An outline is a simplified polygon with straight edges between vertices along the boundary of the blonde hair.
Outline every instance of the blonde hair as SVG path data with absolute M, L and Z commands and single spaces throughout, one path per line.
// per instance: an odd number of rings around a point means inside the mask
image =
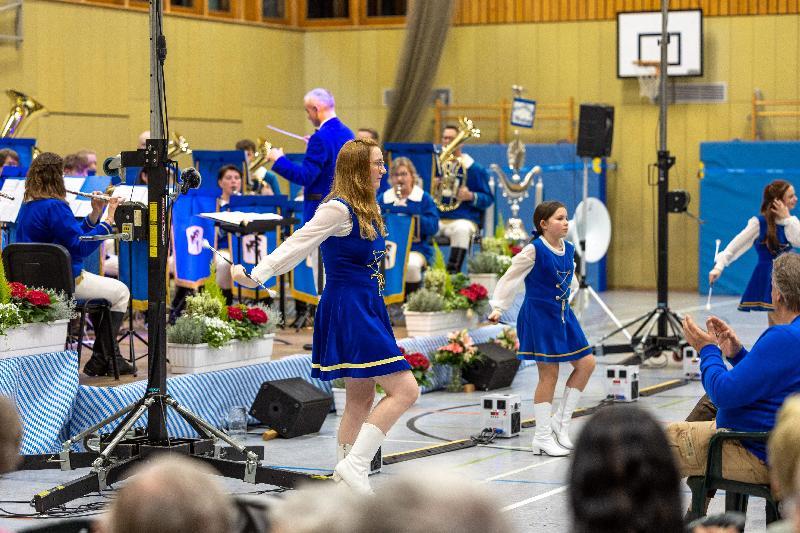
M 26 188 L 23 199 L 24 202 L 35 200 L 53 198 L 61 200 L 65 200 L 66 194 L 63 172 L 64 166 L 64 161 L 59 155 L 50 152 L 46 152 L 41 154 L 32 162 L 27 174 L 25 185 Z
M 795 486 L 795 476 L 800 458 L 800 394 L 796 394 L 786 398 L 783 405 L 778 411 L 775 426 L 769 437 L 768 446 L 768 457 L 770 465 L 770 473 L 773 483 L 773 492 L 778 496 L 787 496 L 797 491 L 800 487 Z
M 370 139 L 356 139 L 346 142 L 338 154 L 331 192 L 323 201 L 328 201 L 335 198 L 342 198 L 350 205 L 358 221 L 361 237 L 373 241 L 378 237 L 375 226 L 383 237 L 387 234 L 384 222 L 381 216 L 379 207 L 376 200 L 376 193 L 371 184 L 370 174 L 372 165 L 370 155 L 373 147 L 379 148 L 378 144 Z
M 422 185 L 422 181 L 413 162 L 407 157 L 402 156 L 393 159 L 391 163 L 390 176 L 395 174 L 401 166 L 405 166 L 414 179 L 414 185 L 420 186 Z

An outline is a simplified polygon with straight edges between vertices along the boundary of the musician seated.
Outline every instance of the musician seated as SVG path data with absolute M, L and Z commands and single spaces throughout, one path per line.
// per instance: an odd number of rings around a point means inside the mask
M 107 201 L 96 198 L 91 199 L 92 212 L 79 224 L 72 213 L 67 202 L 63 176 L 64 162 L 57 154 L 47 152 L 42 154 L 33 161 L 26 177 L 26 190 L 18 217 L 16 238 L 17 242 L 32 242 L 61 244 L 70 252 L 75 285 L 74 297 L 79 300 L 104 299 L 111 303 L 111 320 L 102 320 L 101 313 L 93 313 L 90 317 L 95 327 L 96 337 L 91 358 L 84 367 L 84 373 L 91 376 L 104 375 L 111 371 L 111 357 L 116 357 L 119 372 L 129 374 L 134 370 L 121 355 L 116 339 L 127 307 L 130 294 L 125 284 L 117 280 L 96 275 L 82 270 L 84 258 L 95 251 L 103 241 L 80 241 L 81 236 L 113 234 L 114 215 L 120 199 L 112 198 L 108 203 L 108 211 L 104 221 L 99 221 Z M 105 346 L 105 340 L 108 336 L 109 327 L 114 340 L 112 346 Z
M 218 211 L 222 211 L 230 202 L 231 196 L 240 194 L 242 182 L 242 175 L 241 171 L 237 166 L 231 165 L 225 165 L 218 170 L 217 182 L 221 190 L 221 194 L 218 200 Z M 228 305 L 232 304 L 232 281 L 229 263 L 215 253 L 216 280 L 226 298 Z M 220 251 L 220 253 L 230 260 L 231 256 L 228 246 L 228 233 L 218 228 L 217 233 L 217 243 L 215 247 Z
M 277 174 L 267 169 L 263 165 L 251 170 L 251 181 L 249 186 L 252 191 L 258 194 L 265 195 L 272 195 L 281 194 L 280 187 Z M 248 169 L 257 149 L 256 145 L 252 140 L 244 139 L 236 142 L 235 149 L 244 151 Z
M 90 162 L 87 156 L 79 153 L 72 154 L 69 154 L 64 157 L 64 175 L 71 177 L 83 177 L 88 176 Z
M 458 208 L 450 211 L 442 211 L 440 215 L 439 230 L 436 236 L 444 236 L 450 239 L 450 254 L 447 266 L 448 272 L 460 272 L 474 235 L 478 232 L 485 210 L 493 204 L 493 196 L 489 184 L 488 172 L 469 155 L 462 153 L 460 146 L 452 153 L 461 160 L 466 177 L 456 193 L 456 199 L 461 202 Z M 444 147 L 452 142 L 459 132 L 459 127 L 448 125 L 443 129 L 441 142 Z
M 20 158 L 18 153 L 14 150 L 9 148 L 0 149 L 0 166 L 4 167 L 7 166 L 19 166 L 19 162 Z
M 439 222 L 439 211 L 430 195 L 421 188 L 421 180 L 412 161 L 405 157 L 398 157 L 392 161 L 390 173 L 390 188 L 383 193 L 380 200 L 382 210 L 386 212 L 406 214 L 414 217 L 414 224 L 411 250 L 406 265 L 406 283 L 405 290 L 407 295 L 418 289 L 422 280 L 422 270 L 433 261 L 432 237 L 438 232 Z

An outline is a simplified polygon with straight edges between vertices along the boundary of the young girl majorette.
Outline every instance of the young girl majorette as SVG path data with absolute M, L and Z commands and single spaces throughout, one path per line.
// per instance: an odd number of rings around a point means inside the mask
M 536 425 L 531 448 L 536 455 L 567 456 L 573 448 L 568 432 L 571 419 L 581 394 L 595 367 L 595 360 L 590 346 L 569 304 L 570 286 L 574 273 L 574 244 L 564 240 L 568 230 L 567 208 L 560 202 L 547 201 L 536 207 L 533 218 L 538 235 L 515 256 L 510 267 L 497 284 L 491 303 L 493 311 L 489 316 L 490 321 L 497 322 L 503 311 L 511 307 L 520 285 L 524 281 L 525 297 L 517 319 L 517 331 L 520 344 L 518 358 L 536 361 L 539 377 L 534 396 L 534 413 Z M 566 383 L 562 402 L 551 418 L 552 403 L 559 372 L 559 363 L 568 362 L 574 367 Z
M 369 464 L 392 426 L 418 398 L 419 388 L 410 370 L 410 366 L 398 348 L 381 293 L 383 281 L 380 266 L 385 250 L 385 228 L 376 200 L 376 193 L 386 169 L 380 147 L 370 139 L 356 139 L 346 143 L 338 154 L 332 189 L 311 219 L 252 270 L 251 276 L 260 282 L 289 271 L 319 246 L 322 254 L 326 280 L 314 321 L 311 375 L 322 380 L 345 379 L 346 409 L 340 423 L 338 437 L 338 461 L 334 470 L 334 480 L 343 482 L 357 492 L 371 493 L 368 477 Z M 233 279 L 246 286 L 255 286 L 240 264 L 232 268 Z M 373 408 L 376 381 L 385 390 L 386 396 Z
M 765 187 L 759 215 L 750 218 L 746 226 L 717 257 L 714 268 L 709 272 L 709 283 L 713 284 L 720 276 L 724 269 L 754 245 L 758 256 L 758 260 L 738 307 L 739 311 L 768 311 L 769 326 L 774 325 L 773 312 L 774 308 L 771 297 L 772 281 L 772 263 L 776 257 L 794 247 L 800 246 L 800 222 L 796 216 L 791 216 L 790 212 L 798 202 L 794 187 L 789 182 L 782 180 L 775 180 Z

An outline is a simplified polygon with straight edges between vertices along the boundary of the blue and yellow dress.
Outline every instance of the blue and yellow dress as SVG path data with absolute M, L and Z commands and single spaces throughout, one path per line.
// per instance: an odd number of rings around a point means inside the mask
M 347 207 L 352 221 L 352 230 L 349 235 L 341 237 L 330 236 L 320 245 L 325 273 L 325 284 L 315 316 L 312 356 L 312 376 L 326 381 L 342 377 L 367 378 L 410 370 L 410 366 L 401 353 L 396 342 L 382 295 L 383 277 L 379 268 L 385 252 L 385 239 L 379 234 L 373 242 L 361 237 L 358 220 L 349 204 L 344 199 L 334 199 Z
M 792 246 L 786 236 L 785 226 L 776 223 L 776 236 L 780 246 L 779 250 L 775 252 L 771 251 L 765 243 L 768 227 L 766 219 L 763 215 L 758 215 L 759 234 L 754 244 L 758 257 L 757 262 L 746 288 L 739 303 L 738 310 L 743 311 L 774 311 L 771 295 L 773 261 L 780 255 L 790 250 Z

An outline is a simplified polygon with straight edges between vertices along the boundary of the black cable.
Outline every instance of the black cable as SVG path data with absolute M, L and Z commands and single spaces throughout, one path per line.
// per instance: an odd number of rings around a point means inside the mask
M 479 434 L 470 436 L 470 439 L 477 444 L 482 445 L 491 444 L 495 439 L 498 433 L 494 429 L 490 428 L 483 428 Z

